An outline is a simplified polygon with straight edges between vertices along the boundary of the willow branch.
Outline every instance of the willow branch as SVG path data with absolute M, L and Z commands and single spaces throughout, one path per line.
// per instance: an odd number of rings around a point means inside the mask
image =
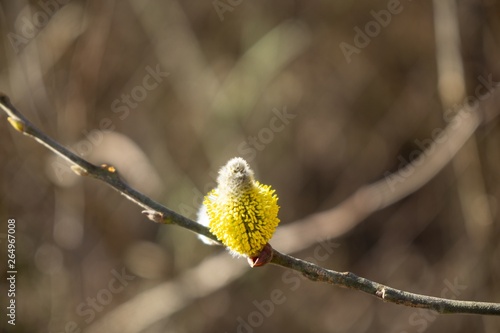
M 0 93 L 0 107 L 8 116 L 8 120 L 13 127 L 20 132 L 32 138 L 54 152 L 56 154 L 72 164 L 71 168 L 77 175 L 93 177 L 104 182 L 122 194 L 128 199 L 145 209 L 149 218 L 158 222 L 161 218 L 162 223 L 175 224 L 212 239 L 217 240 L 214 235 L 211 234 L 207 228 L 169 209 L 136 190 L 128 185 L 119 174 L 115 167 L 105 164 L 97 166 L 89 162 L 75 154 L 45 134 L 35 126 L 14 107 L 7 96 Z
M 325 282 L 329 284 L 335 285 L 364 292 L 376 297 L 384 301 L 412 307 L 423 308 L 436 311 L 441 314 L 460 313 L 491 315 L 500 315 L 500 304 L 483 302 L 453 300 L 417 294 L 392 288 L 356 275 L 350 272 L 339 272 L 323 268 L 311 263 L 279 252 L 275 250 L 271 262 L 277 265 L 292 269 L 301 273 L 312 281 Z
M 192 220 L 169 209 L 129 186 L 119 174 L 115 167 L 105 164 L 97 166 L 78 156 L 42 132 L 20 113 L 11 103 L 7 96 L 0 94 L 0 108 L 7 114 L 9 123 L 18 131 L 32 138 L 72 164 L 71 169 L 80 176 L 88 176 L 101 180 L 144 209 L 150 219 L 159 223 L 174 224 L 210 238 L 216 240 L 215 236 L 210 233 L 208 229 Z M 500 303 L 493 303 L 469 301 L 460 301 L 416 294 L 395 289 L 358 276 L 350 272 L 340 272 L 329 270 L 314 264 L 279 252 L 273 249 L 270 263 L 297 271 L 312 280 L 357 290 L 367 293 L 387 302 L 413 307 L 425 308 L 442 313 L 462 313 L 492 315 L 500 315 Z

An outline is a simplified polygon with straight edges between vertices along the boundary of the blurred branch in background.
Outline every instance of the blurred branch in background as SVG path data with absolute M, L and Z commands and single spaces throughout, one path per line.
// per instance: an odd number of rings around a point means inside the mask
M 427 157 L 427 161 L 416 160 L 399 172 L 399 174 L 387 175 L 385 179 L 358 192 L 353 200 L 361 205 L 355 209 L 349 208 L 349 212 L 356 212 L 365 207 L 364 214 L 351 219 L 345 218 L 341 219 L 351 227 L 375 210 L 385 207 L 421 187 L 450 160 L 474 132 L 480 122 L 480 108 L 467 106 L 457 113 L 459 123 L 445 129 L 423 154 Z M 325 269 L 314 264 L 274 251 L 271 263 L 298 271 L 313 281 L 320 281 L 362 291 L 387 301 L 403 305 L 430 309 L 443 313 L 471 313 L 500 315 L 500 303 L 464 302 L 409 293 L 385 286 L 348 272 L 342 273 Z M 74 154 L 47 136 L 27 120 L 10 102 L 7 96 L 0 95 L 0 106 L 7 115 L 10 123 L 18 131 L 33 138 L 60 156 L 71 162 L 73 171 L 82 176 L 91 176 L 107 183 L 130 200 L 142 207 L 155 212 L 150 218 L 159 222 L 172 223 L 216 240 L 208 229 L 189 219 L 170 210 L 131 188 L 122 180 L 114 166 L 104 165 L 97 167 Z M 324 218 L 298 223 L 302 230 L 295 230 L 279 241 L 287 251 L 293 251 L 310 245 L 313 239 L 332 235 L 332 231 L 324 230 L 322 226 L 333 225 L 344 232 L 349 229 L 331 220 L 327 224 Z M 193 296 L 185 291 L 179 295 L 177 300 L 170 295 L 166 304 L 156 304 L 154 312 L 149 305 L 146 313 L 141 313 L 142 325 L 136 321 L 135 327 L 129 327 L 130 332 L 135 332 L 164 316 L 169 312 L 176 311 Z M 116 328 L 126 318 L 130 318 L 132 309 L 145 309 L 141 305 L 151 295 L 151 291 L 138 297 L 136 301 L 122 306 L 103 321 L 105 328 L 100 326 L 100 320 L 92 326 L 89 331 L 111 330 L 108 326 Z M 207 267 L 211 267 L 219 272 L 231 271 L 230 267 L 221 270 L 223 264 L 201 265 L 195 270 L 189 272 L 181 281 L 188 285 L 201 283 L 199 276 L 205 276 Z M 224 285 L 230 280 L 239 275 L 240 270 L 236 269 L 231 273 L 213 280 L 218 283 L 209 284 L 198 290 L 198 297 L 210 293 Z M 155 290 L 171 293 L 170 283 Z M 473 117 L 474 121 L 463 122 L 459 119 Z M 128 332 L 124 326 L 117 331 Z M 314 227 L 310 224 L 319 221 Z M 286 244 L 284 239 L 295 247 Z M 408 175 L 409 168 L 414 170 Z M 460 124 L 469 124 L 465 128 Z M 399 187 L 399 183 L 407 185 Z M 305 226 L 308 232 L 303 232 Z M 315 229 L 318 233 L 310 232 Z M 198 279 L 192 280 L 197 275 Z
M 436 55 L 438 74 L 438 90 L 442 105 L 445 119 L 453 116 L 455 106 L 466 100 L 468 104 L 475 103 L 480 96 L 476 97 L 476 101 L 466 99 L 466 82 L 461 52 L 460 29 L 457 4 L 456 0 L 433 0 L 434 12 Z M 463 144 L 463 148 L 452 161 L 457 183 L 457 189 L 459 197 L 467 231 L 479 253 L 485 243 L 485 237 L 490 236 L 493 223 L 493 216 L 487 194 L 478 148 L 478 143 L 475 135 L 470 135 L 468 142 Z M 479 120 L 474 115 L 466 120 L 471 123 L 475 123 Z M 479 88 L 475 87 L 473 91 L 477 94 Z M 472 12 L 466 15 L 477 15 Z M 466 173 L 466 177 L 461 176 Z
M 271 242 L 277 250 L 340 271 L 350 271 L 397 288 L 440 297 L 498 302 L 500 298 L 500 231 L 498 201 L 500 194 L 500 165 L 497 86 L 500 70 L 500 1 L 456 1 L 457 10 L 449 10 L 450 3 L 429 1 L 285 2 L 219 1 L 215 2 L 62 0 L 0 1 L 0 91 L 7 93 L 27 118 L 74 153 L 97 166 L 94 172 L 118 182 L 113 164 L 130 186 L 192 220 L 204 194 L 212 187 L 217 165 L 236 155 L 249 159 L 260 178 L 276 187 L 280 197 L 282 223 Z M 111 188 L 75 175 L 62 158 L 9 130 L 7 122 L 0 122 L 0 215 L 18 220 L 19 260 L 21 267 L 18 298 L 20 331 L 78 331 L 168 332 L 288 331 L 294 332 L 499 332 L 498 316 L 441 316 L 428 310 L 384 304 L 375 297 L 311 282 L 296 271 L 274 267 L 251 271 L 244 261 L 232 259 L 222 248 L 205 247 L 186 229 L 145 222 L 136 205 L 113 194 Z M 133 279 L 123 291 L 108 298 L 115 268 Z M 275 305 L 273 314 L 257 312 L 256 303 L 269 302 L 275 290 L 285 291 L 286 301 Z M 272 133 L 270 129 L 277 109 L 286 110 L 296 119 Z M 144 79 L 151 70 L 165 74 L 155 89 L 144 87 Z M 359 48 L 348 61 L 340 49 L 347 43 Z M 479 156 L 469 153 L 472 140 L 476 141 Z M 443 104 L 441 89 L 454 98 Z M 436 86 L 445 71 L 451 79 Z M 226 4 L 222 14 L 215 4 Z M 236 326 L 246 319 L 248 328 Z

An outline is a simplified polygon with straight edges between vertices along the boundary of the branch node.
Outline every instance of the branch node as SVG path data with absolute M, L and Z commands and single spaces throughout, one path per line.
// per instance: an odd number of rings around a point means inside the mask
M 76 165 L 71 165 L 70 168 L 73 172 L 79 176 L 88 176 L 89 172 L 81 167 L 82 166 Z
M 381 299 L 385 300 L 386 294 L 386 289 L 385 287 L 381 287 L 383 288 L 379 289 L 375 292 L 376 296 L 381 298 Z
M 106 163 L 102 164 L 101 163 L 100 167 L 105 170 L 111 174 L 118 174 L 118 173 L 115 167 L 111 165 L 105 164 Z
M 121 175 L 120 175 L 118 171 L 114 166 L 104 163 L 99 166 L 106 174 L 106 176 L 110 178 L 118 181 L 122 181 Z
M 271 261 L 273 256 L 273 249 L 269 243 L 267 243 L 258 255 L 253 257 L 248 257 L 247 260 L 251 268 L 252 267 L 260 267 L 265 265 Z
M 142 213 L 146 215 L 150 220 L 156 223 L 165 223 L 164 215 L 162 213 L 152 210 L 143 210 Z
M 20 120 L 12 117 L 8 117 L 7 119 L 13 128 L 22 133 L 25 133 L 25 123 Z

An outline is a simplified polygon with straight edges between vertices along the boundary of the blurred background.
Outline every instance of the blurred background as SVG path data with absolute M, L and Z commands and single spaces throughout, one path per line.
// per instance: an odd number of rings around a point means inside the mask
M 0 1 L 0 88 L 20 111 L 47 134 L 93 163 L 114 164 L 131 186 L 178 212 L 193 219 L 204 194 L 214 186 L 218 169 L 236 155 L 248 160 L 262 183 L 273 185 L 279 196 L 281 224 L 271 244 L 279 250 L 338 271 L 349 271 L 398 289 L 450 298 L 500 302 L 500 224 L 498 214 L 500 187 L 500 129 L 495 117 L 483 118 L 457 111 L 480 100 L 500 107 L 491 94 L 500 77 L 500 2 L 493 0 L 435 1 L 244 1 L 117 1 L 73 0 Z M 16 219 L 16 326 L 7 325 L 4 312 L 1 327 L 10 332 L 359 332 L 500 332 L 500 318 L 474 315 L 446 315 L 385 303 L 363 293 L 309 281 L 278 266 L 250 269 L 244 259 L 233 259 L 223 248 L 204 246 L 193 233 L 174 226 L 158 225 L 146 219 L 137 206 L 100 181 L 74 175 L 67 164 L 38 143 L 14 131 L 2 114 L 0 124 L 0 200 L 2 277 L 7 272 L 7 218 Z M 430 162 L 450 157 L 430 144 L 433 138 L 446 145 L 455 142 L 451 134 L 470 123 L 474 132 L 452 162 L 442 167 Z M 2 278 L 1 308 L 7 307 L 6 279 Z M 439 136 L 446 127 L 452 132 Z

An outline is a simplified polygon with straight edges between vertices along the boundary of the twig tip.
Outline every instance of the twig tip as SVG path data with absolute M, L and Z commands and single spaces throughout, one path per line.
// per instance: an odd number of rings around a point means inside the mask
M 4 93 L 0 91 L 0 101 L 3 103 L 10 103 L 10 100 L 8 96 Z

